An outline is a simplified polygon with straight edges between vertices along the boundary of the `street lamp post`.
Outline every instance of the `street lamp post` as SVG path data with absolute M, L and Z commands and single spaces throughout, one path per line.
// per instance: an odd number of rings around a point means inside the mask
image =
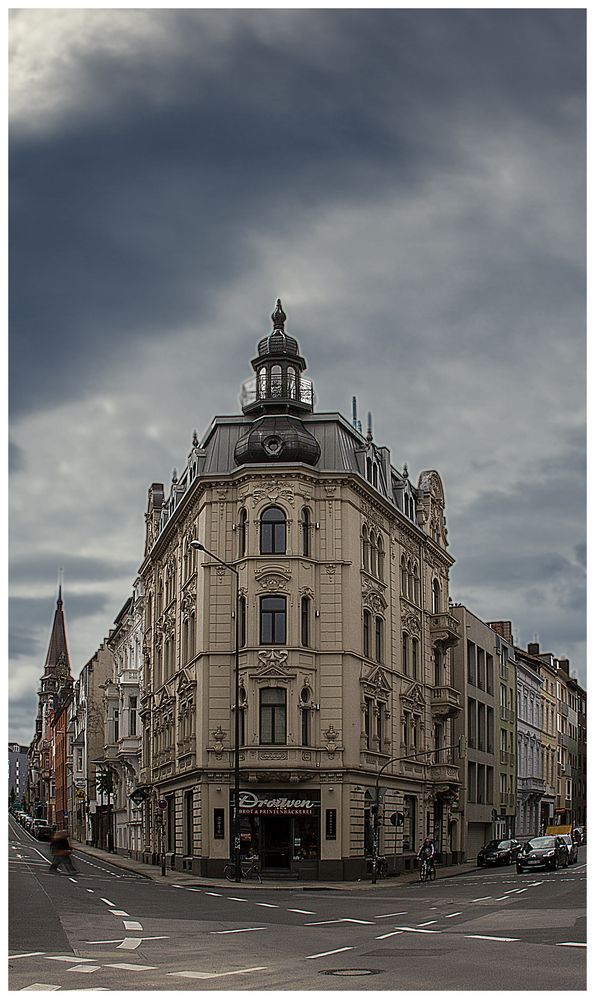
M 235 567 L 229 564 L 210 551 L 200 541 L 190 541 L 190 547 L 204 552 L 229 570 L 235 575 L 236 583 L 235 606 L 235 707 L 234 730 L 234 802 L 232 832 L 234 847 L 233 851 L 235 874 L 235 882 L 241 882 L 240 823 L 240 718 L 239 695 L 240 688 L 239 677 L 239 652 L 240 648 L 239 611 L 239 572 Z

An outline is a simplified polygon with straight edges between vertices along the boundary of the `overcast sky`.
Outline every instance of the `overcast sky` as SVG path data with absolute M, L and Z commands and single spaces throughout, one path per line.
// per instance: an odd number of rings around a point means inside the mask
M 279 295 L 315 383 L 318 411 L 340 411 L 349 419 L 355 394 L 363 424 L 372 410 L 376 442 L 390 448 L 393 465 L 407 464 L 414 482 L 423 469 L 437 468 L 445 484 L 452 569 L 451 595 L 483 619 L 512 619 L 518 645 L 538 639 L 543 650 L 567 657 L 585 684 L 585 87 L 584 14 L 579 10 L 251 10 L 19 9 L 11 13 L 10 331 L 10 651 L 11 739 L 30 742 L 61 567 L 64 571 L 64 601 L 73 671 L 76 676 L 112 626 L 142 559 L 147 487 L 184 467 L 195 427 L 201 437 L 214 415 L 239 412 L 238 392 Z

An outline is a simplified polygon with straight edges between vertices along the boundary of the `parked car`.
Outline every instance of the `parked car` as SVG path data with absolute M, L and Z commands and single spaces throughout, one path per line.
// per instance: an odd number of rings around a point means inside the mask
M 516 867 L 518 873 L 536 869 L 540 867 L 553 870 L 557 870 L 559 866 L 567 867 L 570 861 L 568 848 L 562 836 L 540 836 L 531 838 L 522 848 L 517 858 Z
M 568 849 L 569 855 L 569 865 L 578 862 L 578 849 L 579 843 L 571 834 L 562 834 L 560 837 L 565 843 Z
M 24 812 L 19 814 L 18 819 L 17 819 L 22 826 L 25 827 L 27 820 L 31 817 L 26 813 Z
M 477 862 L 478 866 L 489 866 L 501 864 L 509 864 L 516 860 L 521 850 L 521 843 L 514 839 L 504 839 L 502 840 L 491 840 L 481 848 L 477 856 Z
M 48 822 L 43 819 L 34 819 L 31 825 L 30 831 L 34 837 L 40 840 L 47 840 L 51 839 L 51 828 Z

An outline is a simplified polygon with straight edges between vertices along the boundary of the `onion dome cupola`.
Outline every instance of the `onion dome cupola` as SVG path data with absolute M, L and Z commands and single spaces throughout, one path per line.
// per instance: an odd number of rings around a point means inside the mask
M 236 464 L 277 461 L 284 462 L 304 462 L 315 466 L 321 455 L 319 443 L 298 417 L 313 412 L 313 386 L 310 380 L 302 377 L 306 366 L 305 359 L 300 355 L 297 341 L 286 334 L 284 327 L 286 317 L 279 298 L 272 316 L 273 332 L 258 343 L 258 357 L 251 362 L 256 374 L 255 389 L 245 400 L 242 407 L 244 414 L 258 417 L 250 428 L 237 442 L 234 453 Z
M 293 413 L 307 413 L 313 411 L 313 389 L 311 381 L 302 377 L 307 361 L 300 355 L 298 341 L 285 332 L 286 316 L 282 308 L 281 299 L 277 299 L 276 307 L 272 315 L 273 329 L 270 335 L 262 339 L 258 344 L 258 356 L 251 362 L 256 374 L 256 395 L 242 407 L 245 414 L 262 412 Z

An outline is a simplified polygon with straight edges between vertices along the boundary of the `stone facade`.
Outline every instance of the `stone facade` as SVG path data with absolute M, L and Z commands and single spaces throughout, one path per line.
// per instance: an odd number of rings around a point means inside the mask
M 147 798 L 144 807 L 145 859 L 155 861 L 163 837 L 171 866 L 218 875 L 230 858 L 235 716 L 240 711 L 241 851 L 258 853 L 263 871 L 290 876 L 338 879 L 364 876 L 369 869 L 377 782 L 381 805 L 379 847 L 395 870 L 409 866 L 423 836 L 431 832 L 445 861 L 461 851 L 459 827 L 452 814 L 461 782 L 451 723 L 462 707 L 452 679 L 451 650 L 458 640 L 459 624 L 449 609 L 449 571 L 453 561 L 447 550 L 443 487 L 437 471 L 422 472 L 416 486 L 390 463 L 390 453 L 337 414 L 315 414 L 297 342 L 284 333 L 284 316 L 278 304 L 271 336 L 261 341 L 253 365 L 257 377 L 244 388 L 244 415 L 216 418 L 200 446 L 196 436 L 182 476 L 174 475 L 168 496 L 160 483 L 151 485 L 147 512 L 145 558 L 139 571 L 145 593 L 144 662 L 141 701 L 144 733 L 141 779 Z M 239 704 L 235 703 L 235 630 L 239 636 Z M 198 538 L 206 550 L 197 554 L 190 542 Z

